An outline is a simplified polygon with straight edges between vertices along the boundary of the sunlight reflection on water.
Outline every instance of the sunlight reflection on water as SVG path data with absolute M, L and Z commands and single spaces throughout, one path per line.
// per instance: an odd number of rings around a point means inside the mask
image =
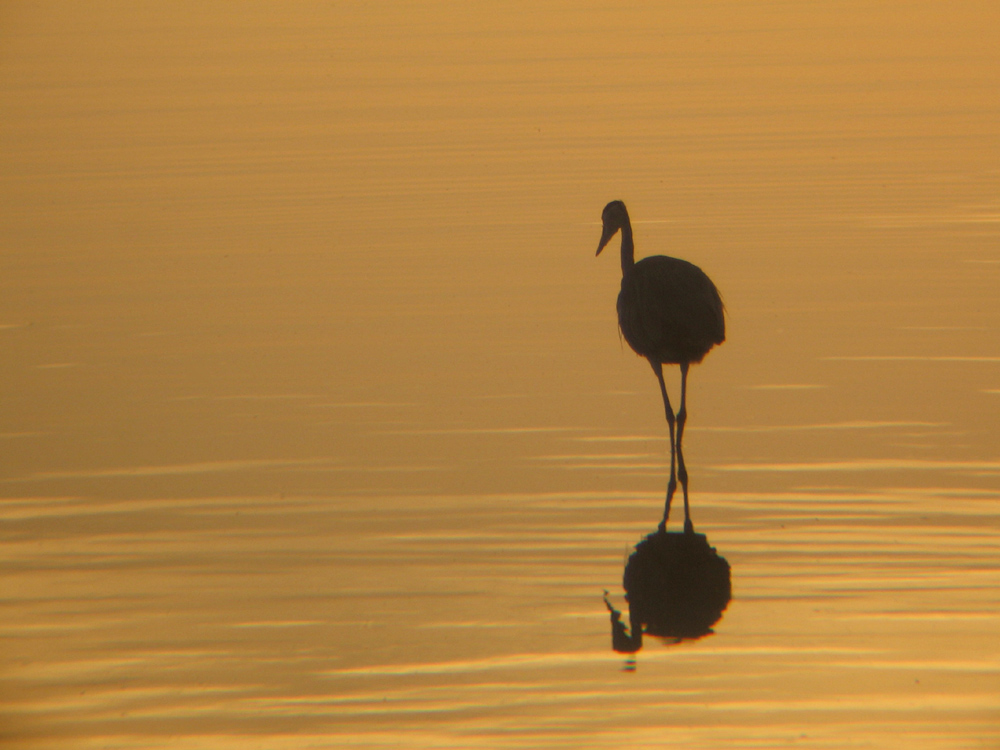
M 95 4 L 43 12 L 24 6 L 4 13 L 0 86 L 0 241 L 0 560 L 4 566 L 0 626 L 0 744 L 29 748 L 579 747 L 978 747 L 1000 735 L 1000 446 L 997 174 L 995 27 L 974 2 L 901 9 L 855 2 L 840 5 L 539 3 L 510 6 L 253 6 Z M 632 549 L 660 520 L 670 452 L 655 378 L 616 333 L 617 264 L 593 257 L 601 205 L 622 197 L 635 215 L 637 254 L 676 253 L 711 271 L 727 302 L 729 340 L 691 373 L 686 444 L 695 524 L 732 566 L 732 600 L 709 637 L 669 644 L 653 638 L 630 659 L 613 652 L 603 594 L 624 611 L 623 570 Z

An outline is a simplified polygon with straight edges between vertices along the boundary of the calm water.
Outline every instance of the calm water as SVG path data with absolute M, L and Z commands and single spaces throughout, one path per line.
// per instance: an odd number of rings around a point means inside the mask
M 0 745 L 15 748 L 843 748 L 991 748 L 1000 746 L 1000 475 L 1000 13 L 994 3 L 658 3 L 374 4 L 71 3 L 0 8 Z M 615 197 L 629 204 L 639 255 L 669 253 L 695 261 L 715 279 L 728 305 L 728 341 L 691 372 L 686 444 L 695 523 L 732 565 L 733 600 L 712 636 L 671 645 L 650 638 L 632 662 L 613 652 L 603 590 L 621 608 L 624 559 L 659 520 L 669 456 L 656 378 L 616 334 L 617 248 L 595 260 L 601 207 Z

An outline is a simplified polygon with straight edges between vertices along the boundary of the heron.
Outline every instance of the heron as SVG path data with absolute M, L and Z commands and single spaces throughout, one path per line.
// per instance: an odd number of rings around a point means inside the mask
M 622 279 L 617 305 L 619 327 L 626 341 L 635 352 L 648 360 L 659 382 L 669 428 L 671 447 L 671 465 L 664 514 L 658 530 L 665 532 L 672 499 L 679 479 L 683 490 L 686 533 L 693 533 L 688 501 L 688 477 L 682 450 L 682 439 L 687 418 L 686 403 L 686 382 L 690 366 L 701 362 L 711 348 L 725 341 L 725 308 L 716 286 L 700 268 L 685 260 L 661 255 L 647 257 L 635 263 L 632 227 L 625 204 L 618 199 L 607 204 L 602 213 L 603 231 L 597 251 L 598 256 L 617 232 L 621 231 L 621 257 Z M 680 407 L 675 416 L 672 409 L 663 376 L 664 364 L 678 364 L 681 372 Z

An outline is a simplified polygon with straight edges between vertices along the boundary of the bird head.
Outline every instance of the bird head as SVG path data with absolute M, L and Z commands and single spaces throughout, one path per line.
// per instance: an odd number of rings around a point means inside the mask
M 618 199 L 607 204 L 604 209 L 602 215 L 603 230 L 599 245 L 596 253 L 598 256 L 618 230 L 629 223 L 628 215 L 624 203 Z

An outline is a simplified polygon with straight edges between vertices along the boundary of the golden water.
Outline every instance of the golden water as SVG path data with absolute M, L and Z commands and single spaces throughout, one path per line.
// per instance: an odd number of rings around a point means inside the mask
M 587 3 L 253 3 L 7 3 L 0 16 L 0 746 L 22 748 L 275 748 L 996 747 L 1000 739 L 1000 383 L 1000 11 L 990 2 Z M 686 446 L 695 523 L 732 565 L 733 601 L 710 637 L 669 646 L 650 639 L 631 665 L 612 651 L 603 590 L 622 608 L 621 571 L 630 548 L 659 521 L 668 457 L 661 402 L 651 370 L 618 339 L 614 306 L 620 275 L 615 252 L 594 259 L 604 203 L 623 198 L 635 223 L 637 254 L 676 254 L 702 266 L 728 303 L 728 341 L 691 372 Z

